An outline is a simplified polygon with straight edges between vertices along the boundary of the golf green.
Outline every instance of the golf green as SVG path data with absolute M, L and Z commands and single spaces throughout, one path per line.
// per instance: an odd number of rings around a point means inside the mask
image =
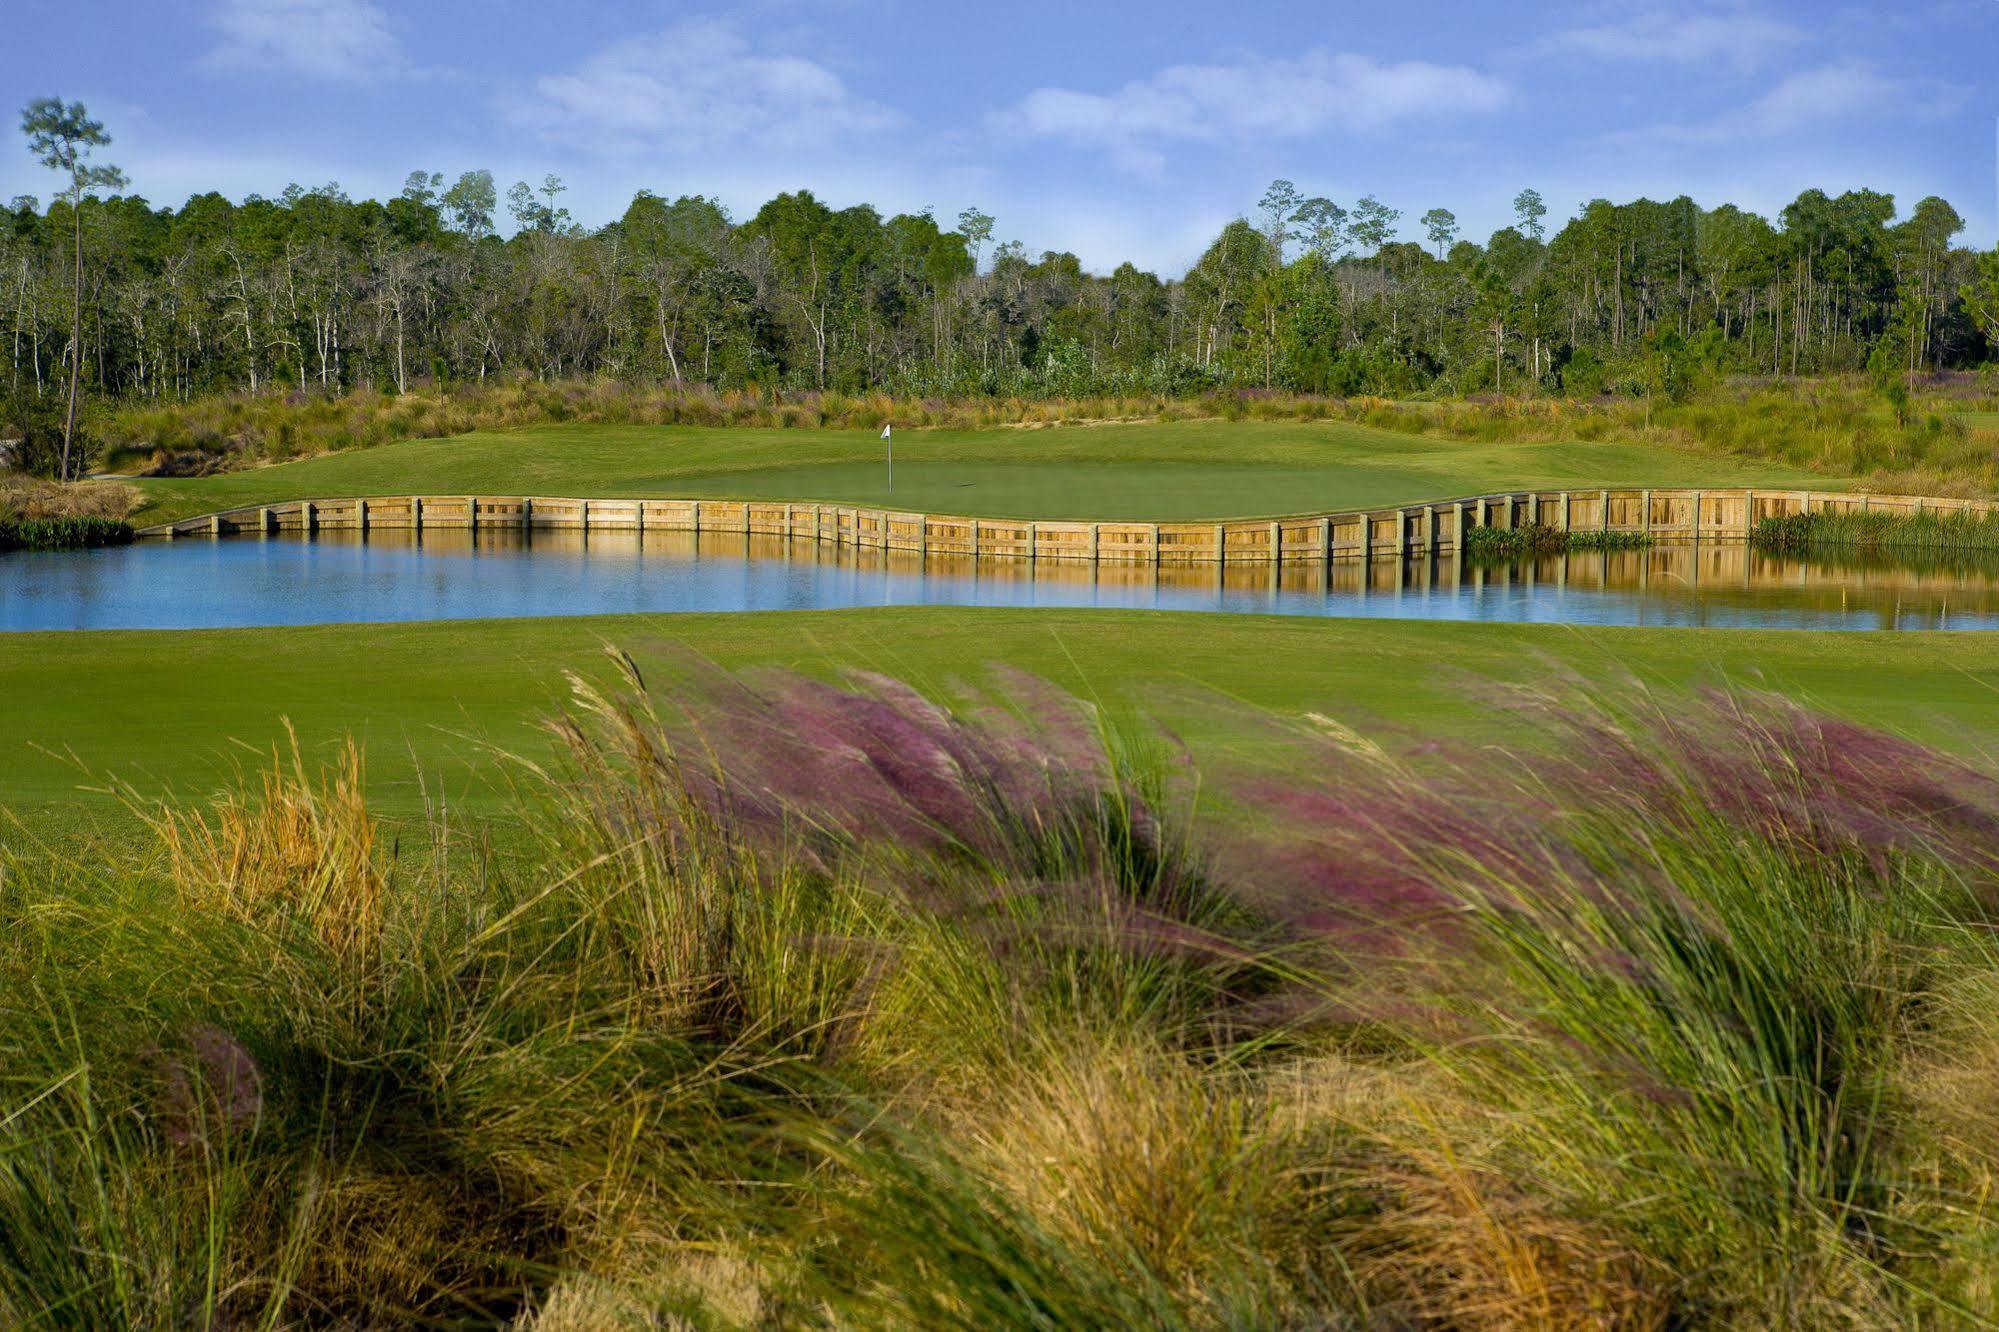
M 399 443 L 211 477 L 140 481 L 147 504 L 135 521 L 157 522 L 230 507 L 289 499 L 402 494 L 535 494 L 597 497 L 662 496 L 780 499 L 896 506 L 929 512 L 1050 519 L 1207 520 L 1403 504 L 1506 489 L 1838 484 L 1796 469 L 1642 445 L 1583 442 L 1465 444 L 1342 424 L 1202 421 L 1029 429 L 909 431 L 896 436 L 892 491 L 885 445 L 870 431 L 562 425 Z

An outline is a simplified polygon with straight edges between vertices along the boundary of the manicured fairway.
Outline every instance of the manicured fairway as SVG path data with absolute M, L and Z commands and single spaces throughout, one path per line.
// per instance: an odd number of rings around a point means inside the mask
M 389 811 L 418 808 L 417 773 L 461 808 L 498 809 L 489 744 L 530 750 L 540 742 L 531 724 L 564 696 L 563 668 L 601 669 L 603 643 L 626 646 L 664 680 L 698 654 L 724 666 L 774 662 L 819 671 L 845 666 L 881 669 L 940 691 L 1002 662 L 1172 721 L 1199 750 L 1225 749 L 1245 740 L 1236 720 L 1193 696 L 1205 689 L 1290 713 L 1316 709 L 1371 729 L 1504 741 L 1491 712 L 1463 687 L 1476 679 L 1549 682 L 1637 677 L 1671 687 L 1725 680 L 1779 688 L 1802 700 L 1964 750 L 1999 745 L 1999 637 L 1970 634 L 1862 634 L 1350 621 L 1140 612 L 901 608 L 873 610 L 460 622 L 296 629 L 0 635 L 0 804 L 48 816 L 89 780 L 57 755 L 71 750 L 89 769 L 200 794 L 232 765 L 270 747 L 288 716 L 315 749 L 350 731 L 367 742 L 374 791 Z
M 1523 487 L 1806 485 L 1825 488 L 1838 483 L 1793 469 L 1638 445 L 1566 442 L 1527 444 L 1460 443 L 1331 423 L 1199 422 L 975 431 L 909 431 L 895 438 L 894 494 L 887 490 L 884 446 L 872 432 L 688 427 L 552 426 L 396 444 L 208 478 L 141 481 L 150 503 L 142 524 L 261 501 L 382 494 L 539 494 L 602 497 L 644 496 L 739 497 L 895 505 L 932 512 L 1059 519 L 1209 519 L 1386 505 Z

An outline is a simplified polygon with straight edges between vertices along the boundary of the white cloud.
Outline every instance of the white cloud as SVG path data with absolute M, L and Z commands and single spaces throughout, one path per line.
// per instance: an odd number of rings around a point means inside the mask
M 404 62 L 400 45 L 390 29 L 386 12 L 369 0 L 223 0 L 210 18 L 224 41 L 209 54 L 208 61 L 217 67 L 258 69 L 324 80 L 360 79 L 402 70 Z
M 1163 146 L 1172 142 L 1224 142 L 1304 138 L 1331 131 L 1367 131 L 1408 119 L 1492 113 L 1508 100 L 1510 90 L 1497 79 L 1466 67 L 1414 62 L 1384 64 L 1363 56 L 1314 50 L 1294 59 L 1252 59 L 1228 65 L 1178 65 L 1106 95 L 1047 87 L 1032 92 L 1015 107 L 988 119 L 994 130 L 1015 138 L 1050 138 L 1107 150 L 1126 169 L 1156 172 L 1165 165 Z
M 1694 13 L 1664 7 L 1644 9 L 1620 21 L 1555 32 L 1537 47 L 1542 52 L 1574 55 L 1605 61 L 1650 61 L 1691 65 L 1725 63 L 1741 71 L 1755 68 L 1771 57 L 1804 41 L 1805 33 L 1790 23 L 1748 12 Z
M 769 148 L 806 147 L 896 126 L 901 118 L 887 108 L 853 94 L 835 73 L 803 57 L 758 51 L 730 21 L 696 18 L 654 34 L 625 39 L 597 53 L 572 72 L 537 78 L 534 97 L 515 109 L 518 118 L 552 136 L 594 138 L 596 148 L 685 152 L 741 146 Z
M 1849 62 L 1822 66 L 1788 75 L 1752 102 L 1700 122 L 1652 126 L 1609 136 L 1613 141 L 1690 147 L 1796 136 L 1859 121 L 1938 118 L 1960 110 L 1969 94 L 1965 88 L 1937 80 L 1886 75 L 1864 64 Z

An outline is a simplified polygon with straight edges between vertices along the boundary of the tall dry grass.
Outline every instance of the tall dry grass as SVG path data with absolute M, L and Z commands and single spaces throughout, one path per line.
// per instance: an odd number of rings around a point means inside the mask
M 86 855 L 16 844 L 0 892 L 0 1321 L 22 1326 L 630 1326 L 1675 1328 L 1977 1326 L 1998 1319 L 1994 997 L 1999 775 L 1899 739 L 1760 698 L 1511 698 L 1540 742 L 1510 753 L 1384 748 L 1323 724 L 1264 718 L 1258 742 L 1204 766 L 1029 681 L 949 709 L 892 681 L 642 674 L 625 659 L 579 677 L 549 756 L 514 764 L 524 836 L 502 855 L 460 835 L 383 828 L 365 806 L 359 753 L 284 754 L 203 804 L 139 802 L 154 848 Z

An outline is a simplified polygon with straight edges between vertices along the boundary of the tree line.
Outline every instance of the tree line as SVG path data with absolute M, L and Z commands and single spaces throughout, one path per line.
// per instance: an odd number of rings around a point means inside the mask
M 1403 212 L 1369 196 L 1347 207 L 1278 180 L 1247 215 L 1228 224 L 1184 276 L 1164 278 L 1128 263 L 1094 275 L 1072 254 L 994 242 L 995 218 L 971 208 L 946 225 L 927 211 L 886 216 L 866 204 L 836 210 L 807 191 L 782 194 L 741 220 L 710 197 L 639 192 L 619 219 L 592 229 L 571 219 L 556 175 L 501 192 L 490 172 L 413 172 L 394 199 L 353 199 L 335 183 L 236 202 L 213 192 L 156 208 L 89 155 L 109 140 L 78 104 L 33 104 L 22 127 L 64 187 L 46 204 L 22 194 L 0 216 L 0 326 L 11 358 L 5 387 L 15 403 L 86 391 L 176 400 L 219 391 L 337 393 L 514 375 L 640 377 L 717 386 L 888 391 L 924 396 L 1194 392 L 1235 386 L 1329 393 L 1593 393 L 1625 385 L 1667 388 L 1697 368 L 1771 375 L 1940 368 L 1982 362 L 1999 346 L 1999 259 L 1957 245 L 1965 223 L 1947 201 L 1927 197 L 1902 217 L 1887 193 L 1807 191 L 1773 219 L 1727 204 L 1593 200 L 1550 235 L 1545 202 L 1531 189 L 1515 199 L 1516 222 L 1478 243 L 1441 207 L 1423 213 L 1410 240 Z

